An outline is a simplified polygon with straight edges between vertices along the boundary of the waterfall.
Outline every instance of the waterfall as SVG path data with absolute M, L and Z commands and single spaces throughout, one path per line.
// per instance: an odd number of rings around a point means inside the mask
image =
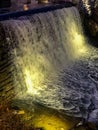
M 80 17 L 78 11 L 74 6 L 69 8 L 60 9 L 53 11 L 27 16 L 23 16 L 16 19 L 12 19 L 5 21 L 0 22 L 0 56 L 1 54 L 0 63 L 0 74 L 1 72 L 0 86 L 1 100 L 6 100 L 14 97 L 19 99 L 26 98 L 29 94 L 32 98 L 32 100 L 39 101 L 53 108 L 61 109 L 64 108 L 64 103 L 62 103 L 65 95 L 69 96 L 73 93 L 73 97 L 76 98 L 74 94 L 79 95 L 73 92 L 75 91 L 70 91 L 66 87 L 67 84 L 63 84 L 61 80 L 58 82 L 60 73 L 65 69 L 69 67 L 74 61 L 79 59 L 87 54 L 87 47 L 81 24 Z M 67 102 L 66 111 L 73 110 L 73 105 Z M 80 94 L 79 97 L 80 100 Z M 64 79 L 65 80 L 68 78 Z M 61 100 L 62 97 L 62 102 Z

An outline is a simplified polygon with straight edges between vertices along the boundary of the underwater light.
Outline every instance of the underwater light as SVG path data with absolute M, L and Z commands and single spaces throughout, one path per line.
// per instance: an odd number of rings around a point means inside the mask
M 69 128 L 69 123 L 65 120 L 63 119 L 52 113 L 52 116 L 49 112 L 45 113 L 47 112 L 43 112 L 42 114 L 38 113 L 41 115 L 35 117 L 35 119 L 33 120 L 35 128 L 43 128 L 43 130 L 68 130 Z

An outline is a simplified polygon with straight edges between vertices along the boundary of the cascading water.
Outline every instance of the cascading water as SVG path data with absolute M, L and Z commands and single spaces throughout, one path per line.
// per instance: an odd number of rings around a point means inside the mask
M 71 115 L 78 117 L 82 117 L 87 118 L 89 111 L 90 105 L 93 111 L 92 103 L 97 110 L 98 106 L 94 103 L 98 101 L 98 96 L 96 96 L 98 92 L 96 88 L 98 84 L 97 81 L 91 79 L 90 71 L 92 67 L 89 64 L 88 59 L 90 59 L 90 56 L 96 54 L 90 53 L 94 50 L 89 48 L 86 42 L 85 37 L 84 37 L 79 14 L 76 7 L 66 8 L 45 13 L 41 13 L 33 15 L 17 18 L 19 19 L 11 19 L 0 23 L 0 27 L 5 37 L 2 36 L 0 45 L 2 50 L 0 50 L 0 54 L 4 55 L 0 62 L 0 71 L 2 75 L 6 73 L 7 80 L 1 78 L 0 81 L 2 85 L 1 86 L 2 99 L 10 98 L 14 90 L 15 98 L 27 98 L 29 94 L 32 98 L 32 100 L 39 102 L 49 107 L 54 108 L 60 110 L 64 110 L 66 114 Z M 85 113 L 82 115 L 81 110 Z M 98 67 L 97 64 L 92 63 L 96 66 Z M 10 89 L 12 93 L 10 95 Z M 82 63 L 82 59 L 84 60 Z M 97 69 L 93 69 L 97 71 Z

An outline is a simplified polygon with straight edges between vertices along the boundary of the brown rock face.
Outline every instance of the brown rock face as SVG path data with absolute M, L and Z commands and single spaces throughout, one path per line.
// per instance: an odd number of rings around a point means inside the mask
M 93 14 L 93 16 L 92 16 L 95 22 L 98 24 L 98 6 L 97 6 L 94 11 Z
M 92 36 L 96 36 L 98 32 L 98 25 L 95 21 L 91 19 L 88 24 L 88 28 L 90 33 Z
M 86 20 L 86 25 L 91 36 L 92 36 L 97 38 L 98 36 L 98 5 L 94 10 L 91 17 L 90 18 Z

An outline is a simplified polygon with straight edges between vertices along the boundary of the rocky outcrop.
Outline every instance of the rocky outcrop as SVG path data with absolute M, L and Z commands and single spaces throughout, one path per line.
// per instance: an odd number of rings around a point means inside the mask
M 98 5 L 93 12 L 93 16 L 92 17 L 94 21 L 98 24 Z
M 90 32 L 90 33 L 92 36 L 96 36 L 97 38 L 98 34 L 98 7 L 96 7 L 96 10 L 95 8 L 90 19 L 89 20 L 88 24 L 88 28 Z
M 98 39 L 98 1 L 96 0 L 88 0 L 90 1 L 86 0 L 79 0 L 79 2 L 77 2 L 77 6 L 81 15 L 81 18 L 83 22 L 84 28 L 86 31 L 89 36 L 90 34 L 90 37 L 94 37 L 94 38 Z
M 84 26 L 86 30 L 89 35 L 97 40 L 98 40 L 98 5 L 93 11 L 91 16 L 87 17 L 85 15 L 84 20 Z

